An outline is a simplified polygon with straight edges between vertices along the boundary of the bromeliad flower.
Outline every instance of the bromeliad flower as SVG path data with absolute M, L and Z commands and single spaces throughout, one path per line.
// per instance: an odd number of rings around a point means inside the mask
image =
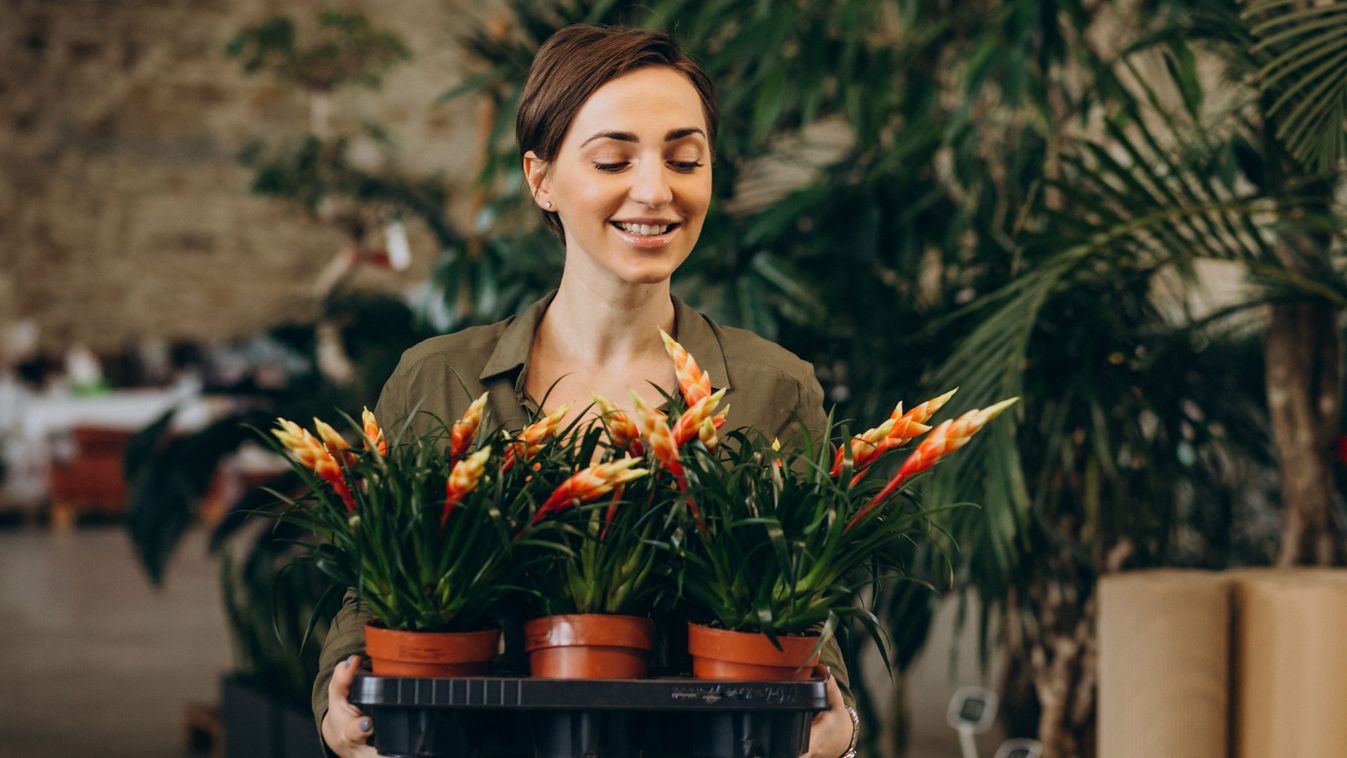
M 686 410 L 675 423 L 672 431 L 675 444 L 682 445 L 697 436 L 703 421 L 713 420 L 716 409 L 726 390 L 722 389 L 713 394 L 705 397 L 698 401 Z M 723 425 L 724 412 L 720 416 Z
M 354 512 L 355 502 L 340 466 L 329 447 L 297 424 L 286 419 L 278 418 L 277 423 L 279 428 L 272 430 L 272 434 L 282 443 L 296 461 L 312 471 L 329 484 L 342 500 L 348 512 Z
M 711 394 L 711 383 L 709 375 L 700 369 L 694 358 L 681 345 L 660 328 L 660 334 L 667 352 L 674 362 L 676 375 L 681 391 L 689 408 Z
M 443 506 L 439 528 L 444 529 L 450 514 L 462 501 L 464 497 L 475 489 L 483 476 L 485 465 L 491 453 L 491 447 L 485 447 L 468 457 L 455 463 L 446 483 L 446 496 Z
M 901 401 L 897 404 L 889 419 L 879 426 L 868 431 L 852 442 L 853 470 L 857 472 L 849 483 L 853 488 L 867 472 L 869 464 L 889 450 L 903 445 L 932 429 L 924 423 L 943 407 L 956 392 L 956 388 L 948 392 L 924 402 L 904 413 Z M 833 476 L 838 476 L 842 462 L 842 450 L 839 449 L 832 472 Z
M 562 406 L 552 413 L 527 427 L 521 432 L 518 438 L 506 451 L 501 470 L 502 474 L 509 472 L 519 459 L 530 460 L 546 442 L 552 438 L 571 407 L 569 403 Z
M 659 410 L 652 408 L 633 390 L 631 394 L 633 401 L 639 429 L 646 444 L 659 463 L 681 480 L 683 472 L 677 442 L 668 424 L 667 416 Z
M 601 421 L 608 433 L 609 440 L 615 449 L 629 451 L 633 455 L 639 457 L 644 453 L 640 438 L 640 431 L 629 415 L 613 406 L 607 399 L 597 393 L 592 393 L 593 400 L 601 415 Z
M 379 426 L 374 414 L 365 406 L 362 410 L 362 423 L 366 450 L 375 449 L 380 456 L 387 456 L 387 443 L 382 430 Z
M 853 469 L 859 469 L 871 460 L 874 456 L 879 444 L 886 439 L 895 422 L 891 418 L 880 425 L 852 438 L 846 446 L 839 446 L 831 472 L 832 477 L 838 477 L 845 461 L 845 454 L 849 446 Z
M 481 396 L 474 400 L 461 418 L 452 425 L 451 432 L 450 457 L 456 458 L 462 455 L 471 443 L 484 417 L 488 395 L 485 391 Z
M 986 424 L 1016 402 L 1019 398 L 1011 398 L 997 403 L 985 409 L 974 409 L 953 420 L 943 422 L 923 440 L 904 462 L 899 471 L 879 493 L 846 524 L 847 531 L 872 512 L 876 506 L 896 491 L 913 476 L 929 469 L 945 456 L 964 446 Z
M 636 458 L 628 457 L 609 462 L 593 465 L 578 472 L 563 482 L 542 505 L 534 515 L 532 523 L 536 524 L 551 512 L 578 505 L 597 498 L 612 491 L 617 486 L 650 473 L 645 469 L 633 468 L 640 460 Z
M 313 420 L 319 437 L 334 456 L 345 461 L 348 465 L 356 460 L 356 455 L 349 451 L 349 444 L 342 435 L 329 425 L 316 417 Z

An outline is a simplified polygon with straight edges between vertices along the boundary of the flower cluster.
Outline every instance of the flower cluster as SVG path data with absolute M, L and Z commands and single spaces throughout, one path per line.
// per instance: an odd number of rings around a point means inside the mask
M 676 340 L 659 332 L 677 376 L 678 394 L 657 410 L 633 390 L 629 411 L 598 395 L 577 421 L 566 422 L 571 406 L 558 407 L 517 432 L 487 429 L 487 394 L 474 399 L 461 418 L 429 434 L 402 433 L 392 445 L 368 408 L 352 426 L 361 444 L 352 446 L 335 428 L 315 418 L 313 432 L 280 418 L 271 434 L 312 486 L 286 517 L 301 521 L 320 538 L 315 557 L 332 578 L 357 587 L 383 623 L 399 628 L 446 628 L 480 623 L 494 601 L 521 589 L 539 599 L 547 612 L 645 613 L 661 598 L 690 600 L 719 626 L 775 633 L 801 631 L 853 612 L 851 578 L 857 569 L 875 567 L 893 542 L 926 528 L 929 515 L 906 489 L 912 480 L 957 450 L 1016 400 L 1010 399 L 936 423 L 933 419 L 954 397 L 954 389 L 906 410 L 901 402 L 879 425 L 843 439 L 832 440 L 832 429 L 803 430 L 804 445 L 785 448 L 752 429 L 725 430 L 729 406 L 709 375 Z M 894 454 L 911 448 L 897 468 Z

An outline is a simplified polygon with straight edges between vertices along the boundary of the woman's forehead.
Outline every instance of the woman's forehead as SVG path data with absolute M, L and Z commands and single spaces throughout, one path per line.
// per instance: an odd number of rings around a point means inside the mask
M 609 133 L 627 134 L 642 142 L 686 138 L 691 134 L 700 134 L 705 140 L 706 120 L 700 96 L 690 80 L 680 72 L 667 67 L 648 67 L 611 80 L 594 91 L 578 111 L 565 141 L 578 146 L 596 137 Z

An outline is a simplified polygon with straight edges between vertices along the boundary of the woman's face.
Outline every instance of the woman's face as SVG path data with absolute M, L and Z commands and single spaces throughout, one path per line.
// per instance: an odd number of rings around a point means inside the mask
M 564 229 L 568 268 L 575 266 L 634 285 L 665 281 L 689 255 L 700 234 L 712 191 L 711 157 L 705 117 L 697 90 L 685 76 L 667 67 L 647 67 L 609 81 L 595 91 L 577 113 L 554 160 L 549 164 L 525 158 L 525 167 L 538 204 L 559 214 Z

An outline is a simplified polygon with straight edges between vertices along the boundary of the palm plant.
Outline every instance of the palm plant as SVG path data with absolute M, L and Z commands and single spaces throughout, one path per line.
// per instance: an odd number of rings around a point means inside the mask
M 1261 79 L 1217 124 L 1201 109 L 1200 82 L 1171 66 L 1181 104 L 1173 106 L 1138 72 L 1139 59 L 1158 45 L 1217 44 L 1232 72 L 1309 70 L 1289 63 L 1260 64 L 1261 51 L 1295 37 L 1263 36 L 1275 25 L 1263 20 L 1248 28 L 1229 8 L 1215 8 L 1147 37 L 1102 73 L 1120 94 L 1100 136 L 1068 143 L 1058 184 L 1071 198 L 1065 213 L 1047 204 L 1034 214 L 1039 224 L 1021 238 L 1024 269 L 1010 284 L 975 304 L 969 333 L 944 364 L 947 375 L 974 362 L 984 367 L 960 394 L 971 401 L 1005 392 L 1023 392 L 1032 417 L 1003 441 L 1004 455 L 976 492 L 961 487 L 957 466 L 944 471 L 933 486 L 973 497 L 986 505 L 987 519 L 950 527 L 974 545 L 967 575 L 1000 621 L 1007 640 L 1028 664 L 1042 712 L 1037 732 L 1053 755 L 1081 755 L 1093 751 L 1093 585 L 1099 574 L 1128 565 L 1222 565 L 1246 561 L 1334 560 L 1338 550 L 1331 522 L 1330 429 L 1336 429 L 1341 388 L 1338 312 L 1347 304 L 1347 280 L 1330 253 L 1340 241 L 1329 195 L 1339 179 L 1310 167 L 1340 138 L 1344 122 L 1315 121 L 1328 134 L 1282 146 L 1277 134 L 1301 137 L 1305 130 L 1277 125 L 1278 109 L 1268 106 L 1268 88 L 1304 89 L 1290 74 Z M 1206 320 L 1159 311 L 1151 290 L 1158 273 L 1171 269 L 1191 278 L 1194 263 L 1204 259 L 1233 263 L 1248 272 L 1255 293 Z M 1281 546 L 1265 539 L 1241 546 L 1229 526 L 1261 495 L 1248 472 L 1269 461 L 1274 448 L 1281 458 L 1284 523 Z M 1250 369 L 1259 365 L 1255 342 L 1264 325 L 1256 317 L 1233 323 L 1232 317 L 1268 304 L 1266 390 Z M 1286 13 L 1291 23 L 1322 26 L 1343 16 Z M 1288 3 L 1255 4 L 1245 18 L 1281 16 Z M 1323 473 L 1315 498 L 1305 498 L 1303 479 L 1316 470 Z M 1313 427 L 1309 445 L 1287 445 L 1301 422 Z M 1324 398 L 1323 411 L 1309 413 L 1303 396 Z

